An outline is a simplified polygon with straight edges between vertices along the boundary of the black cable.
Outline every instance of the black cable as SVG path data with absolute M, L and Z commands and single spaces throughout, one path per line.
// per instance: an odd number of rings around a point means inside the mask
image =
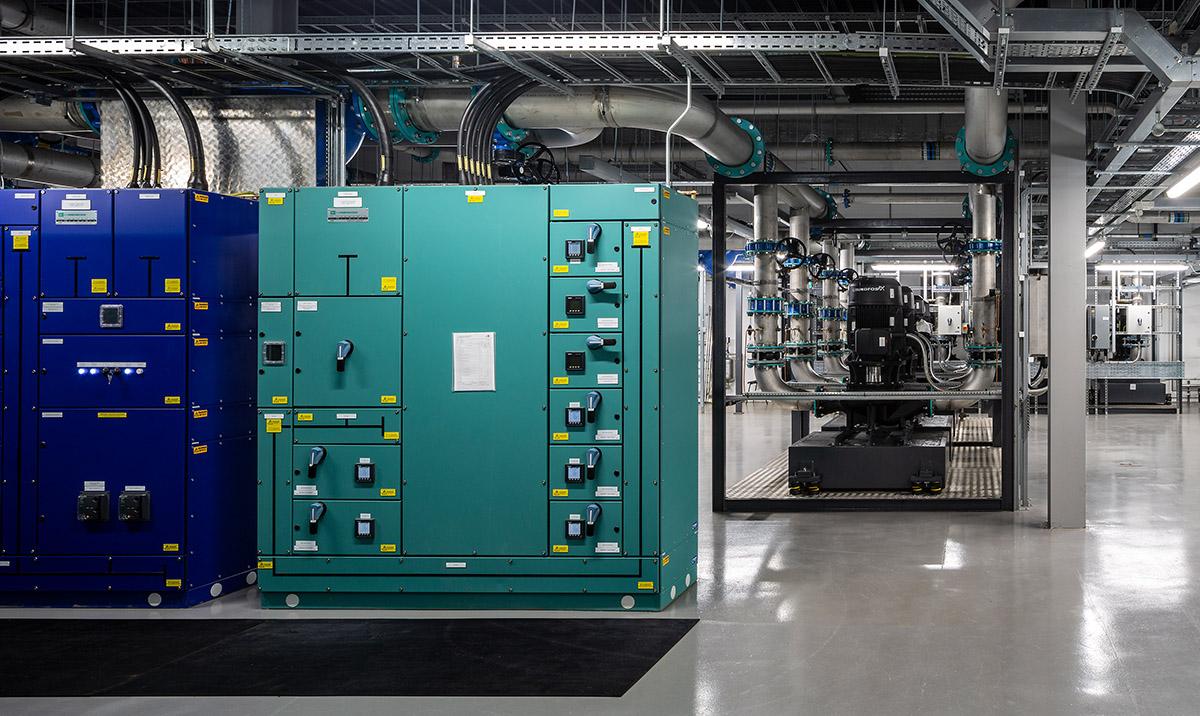
M 123 83 L 109 73 L 101 71 L 101 75 L 113 88 L 124 107 L 129 121 L 132 138 L 131 178 L 128 187 L 135 188 L 139 186 L 146 158 L 143 127 L 138 113 Z
M 195 116 L 180 95 L 166 83 L 152 78 L 146 78 L 147 82 L 165 96 L 180 120 L 188 147 L 190 163 L 190 175 L 187 181 L 187 188 L 208 191 L 203 143 Z
M 147 149 L 148 161 L 144 167 L 140 186 L 150 188 L 161 187 L 161 150 L 155 124 L 151 115 L 141 96 L 131 85 L 126 85 L 142 122 L 144 130 Z
M 491 137 L 495 127 L 503 118 L 504 113 L 513 102 L 537 83 L 518 75 L 515 82 L 511 87 L 507 87 L 500 90 L 495 105 L 488 116 L 489 121 L 485 147 L 485 163 L 488 183 L 494 183 L 493 170 L 493 145 Z
M 499 103 L 499 97 L 520 80 L 520 76 L 509 75 L 492 81 L 483 86 L 472 100 L 476 110 L 472 113 L 464 138 L 467 154 L 467 175 L 472 183 L 485 184 L 491 183 L 487 175 L 491 162 L 492 136 L 498 119 L 490 119 L 496 115 L 495 110 Z
M 362 81 L 348 74 L 343 74 L 342 79 L 354 93 L 359 95 L 363 106 L 371 115 L 374 120 L 378 136 L 379 148 L 379 155 L 377 179 L 376 185 L 391 185 L 391 173 L 390 166 L 392 153 L 391 128 L 382 106 L 374 94 Z

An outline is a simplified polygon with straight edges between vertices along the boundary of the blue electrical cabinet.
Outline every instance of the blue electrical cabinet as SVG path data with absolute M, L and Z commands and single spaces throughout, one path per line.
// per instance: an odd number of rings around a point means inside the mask
M 252 583 L 255 578 L 255 449 L 257 241 L 258 214 L 256 201 L 184 189 L 0 190 L 0 283 L 4 298 L 0 322 L 3 363 L 0 463 L 0 603 L 30 605 L 189 606 Z

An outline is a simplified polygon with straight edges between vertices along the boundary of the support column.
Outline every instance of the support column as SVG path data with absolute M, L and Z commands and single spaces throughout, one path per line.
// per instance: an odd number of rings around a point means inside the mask
M 1085 336 L 1080 327 L 1086 308 L 1086 261 L 1083 254 L 1086 241 L 1086 102 L 1071 103 L 1068 90 L 1052 90 L 1050 94 L 1049 225 L 1049 362 L 1051 373 L 1048 397 L 1048 426 L 1049 526 L 1053 528 L 1082 528 L 1086 526 L 1086 471 Z

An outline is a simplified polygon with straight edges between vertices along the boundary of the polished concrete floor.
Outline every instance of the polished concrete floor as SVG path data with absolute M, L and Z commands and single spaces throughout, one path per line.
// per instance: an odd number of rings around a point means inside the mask
M 33 700 L 0 702 L 0 713 L 180 714 L 184 713 L 291 714 L 361 713 L 628 714 L 1200 714 L 1200 413 L 1175 416 L 1112 415 L 1088 417 L 1089 530 L 1051 532 L 1041 528 L 1045 519 L 1044 420 L 1035 418 L 1031 467 L 1031 509 L 1016 513 L 863 513 L 710 515 L 702 477 L 700 583 L 665 615 L 698 617 L 702 622 L 621 699 L 261 699 Z M 788 425 L 784 412 L 757 406 L 731 420 L 731 472 L 746 471 L 782 447 Z M 305 613 L 258 612 L 250 592 L 182 613 L 136 615 L 185 618 L 252 617 L 304 618 Z M 77 613 L 0 610 L 3 618 Z M 707 416 L 702 416 L 702 475 L 707 476 Z M 363 616 L 352 612 L 323 612 L 315 616 Z M 369 617 L 410 617 L 419 615 L 370 613 Z

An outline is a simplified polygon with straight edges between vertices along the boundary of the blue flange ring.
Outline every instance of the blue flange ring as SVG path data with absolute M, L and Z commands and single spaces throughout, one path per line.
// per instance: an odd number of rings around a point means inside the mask
M 507 123 L 503 116 L 495 127 L 506 139 L 516 144 L 519 144 L 527 139 L 529 134 L 528 130 L 514 127 Z
M 967 172 L 983 177 L 992 177 L 1009 169 L 1015 154 L 1016 140 L 1010 129 L 1006 131 L 1006 139 L 1003 151 L 998 159 L 990 164 L 983 164 L 972 159 L 966 151 L 965 146 L 965 126 L 957 133 L 955 145 L 956 153 L 962 169 Z
M 389 103 L 396 134 L 402 139 L 414 144 L 432 144 L 438 139 L 438 133 L 419 129 L 413 121 L 407 109 L 406 103 L 408 98 L 404 90 L 400 88 L 392 88 L 389 93 Z
M 824 218 L 829 219 L 835 218 L 838 214 L 837 202 L 832 195 L 825 191 L 815 188 L 813 189 L 824 198 L 826 205 L 826 213 Z
M 716 173 L 730 177 L 742 177 L 761 171 L 771 171 L 773 161 L 767 152 L 761 131 L 750 121 L 742 118 L 733 118 L 734 124 L 749 136 L 753 146 L 753 150 L 749 159 L 742 164 L 733 166 L 722 163 L 711 156 L 707 156 L 707 161 Z
M 962 203 L 962 216 L 967 219 L 972 219 L 972 212 L 970 207 L 969 196 L 964 196 Z

